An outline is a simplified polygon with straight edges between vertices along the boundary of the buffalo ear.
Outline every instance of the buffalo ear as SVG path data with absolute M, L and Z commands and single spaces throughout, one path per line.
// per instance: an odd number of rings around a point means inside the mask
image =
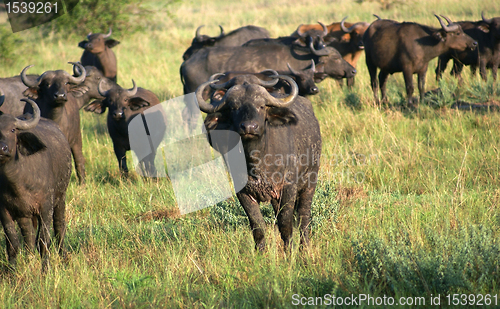
M 23 93 L 24 96 L 29 98 L 35 100 L 39 97 L 38 92 L 39 88 L 37 87 L 28 87 Z
M 91 103 L 87 105 L 84 109 L 85 111 L 89 112 L 93 112 L 97 114 L 101 114 L 105 112 L 106 108 L 106 106 L 103 101 L 99 100 L 96 100 Z
M 112 39 L 108 39 L 105 41 L 105 45 L 109 48 L 111 48 L 119 44 L 120 42 L 116 40 Z
M 87 86 L 77 86 L 70 89 L 71 94 L 72 93 L 74 97 L 80 97 L 84 94 L 89 91 L 89 87 Z
M 439 40 L 443 42 L 447 41 L 446 40 L 446 31 L 443 30 L 439 30 L 433 33 L 433 37 L 434 37 Z
M 490 29 L 489 28 L 489 24 L 485 23 L 483 23 L 477 27 L 479 28 L 479 29 L 485 33 L 489 33 Z
M 147 107 L 151 105 L 150 102 L 147 101 L 140 97 L 132 97 L 134 98 L 130 98 L 128 104 L 130 108 L 132 111 L 136 111 L 142 108 Z
M 270 107 L 267 112 L 267 119 L 268 123 L 272 126 L 290 125 L 294 125 L 297 124 L 298 120 L 296 115 L 289 108 L 279 107 Z
M 219 112 L 215 112 L 217 113 L 212 113 L 207 115 L 204 121 L 204 124 L 207 131 L 210 131 L 216 129 L 219 124 L 226 121 L 228 116 L 224 114 Z
M 83 41 L 79 42 L 78 46 L 81 48 L 85 49 L 85 45 L 89 42 L 87 41 Z
M 22 155 L 27 156 L 34 154 L 46 148 L 46 145 L 34 134 L 30 132 L 20 132 L 17 137 L 18 138 L 18 142 L 17 146 L 18 150 Z

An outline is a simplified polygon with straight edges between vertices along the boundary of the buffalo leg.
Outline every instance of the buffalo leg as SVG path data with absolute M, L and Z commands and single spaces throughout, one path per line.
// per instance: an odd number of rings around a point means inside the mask
M 297 190 L 295 185 L 285 186 L 282 195 L 281 200 L 278 211 L 275 210 L 278 226 L 284 245 L 285 252 L 288 252 L 290 247 L 292 243 L 293 227 L 293 221 L 295 204 L 296 198 L 296 190 Z
M 379 80 L 382 98 L 382 102 L 385 103 L 387 103 L 387 95 L 386 91 L 387 79 L 389 74 L 387 72 L 381 71 L 380 70 L 379 76 Z
M 126 159 L 126 150 L 122 147 L 121 147 L 114 145 L 114 150 L 116 157 L 118 161 L 120 171 L 125 175 L 129 174 L 128 173 L 128 169 Z
M 377 70 L 377 65 L 373 64 L 370 58 L 367 53 L 366 60 L 366 64 L 369 71 L 369 73 L 371 81 L 371 87 L 374 94 L 375 103 L 379 105 L 378 89 Z
M 355 80 L 354 77 L 349 77 L 351 78 L 347 78 L 347 86 L 350 88 L 352 88 L 354 85 Z
M 424 103 L 425 95 L 425 88 L 426 76 L 427 68 L 425 68 L 425 69 L 419 72 L 418 73 L 418 85 L 420 98 L 420 102 L 423 103 Z
M 20 245 L 19 240 L 15 226 L 15 223 L 10 215 L 6 209 L 0 209 L 0 219 L 2 223 L 4 229 L 6 240 L 6 245 L 8 257 L 9 264 L 13 267 L 15 267 L 17 255 L 18 255 Z
M 403 74 L 406 87 L 407 99 L 407 105 L 411 105 L 412 103 L 413 98 L 412 98 L 414 91 L 413 80 L 413 76 L 412 72 L 408 71 L 404 71 Z
M 51 240 L 50 239 L 50 227 L 52 224 L 53 212 L 53 208 L 47 203 L 43 208 L 40 221 L 39 228 L 38 247 L 42 261 L 42 271 L 46 271 L 48 267 L 48 256 L 50 245 Z
M 442 78 L 442 74 L 446 69 L 448 61 L 449 63 L 450 58 L 448 55 L 443 55 L 438 58 L 438 63 L 436 67 L 435 74 L 436 72 L 436 81 L 438 81 Z
M 26 247 L 30 253 L 34 253 L 35 244 L 35 240 L 36 236 L 34 231 L 33 222 L 31 218 L 20 218 L 17 220 L 23 236 L 25 248 Z
M 297 202 L 297 210 L 299 222 L 300 236 L 300 242 L 301 248 L 305 248 L 309 247 L 309 228 L 311 216 L 311 212 L 312 202 L 316 185 L 308 187 L 303 191 L 299 195 Z
M 85 159 L 83 155 L 82 148 L 81 134 L 80 132 L 79 140 L 71 146 L 71 149 L 75 164 L 75 168 L 80 185 L 85 183 Z
M 486 64 L 488 63 L 482 59 L 481 58 L 480 65 L 480 72 L 481 78 L 485 81 L 487 81 L 487 68 Z
M 56 240 L 57 249 L 60 255 L 64 257 L 65 254 L 64 249 L 64 239 L 66 231 L 65 210 L 65 193 L 55 199 L 54 207 L 53 220 L 53 224 L 54 232 Z
M 246 193 L 238 192 L 237 196 L 249 220 L 253 235 L 255 243 L 255 248 L 261 251 L 265 250 L 265 223 L 264 219 L 260 210 L 259 203 L 257 202 Z
M 492 76 L 494 83 L 496 82 L 497 78 L 497 74 L 498 68 L 500 64 L 500 61 L 495 61 L 492 66 Z

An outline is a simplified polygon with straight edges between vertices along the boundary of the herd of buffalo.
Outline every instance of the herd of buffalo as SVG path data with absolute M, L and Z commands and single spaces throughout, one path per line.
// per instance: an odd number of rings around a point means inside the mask
M 237 132 L 241 138 L 247 165 L 248 182 L 237 196 L 248 217 L 257 249 L 265 250 L 265 223 L 259 207 L 259 202 L 271 202 L 286 251 L 290 247 L 295 213 L 299 224 L 301 245 L 307 246 L 309 242 L 308 231 L 311 215 L 311 205 L 317 181 L 322 144 L 319 124 L 307 96 L 319 93 L 316 84 L 328 77 L 342 81 L 345 77 L 348 88 L 354 84 L 357 62 L 364 51 L 376 103 L 380 103 L 378 92 L 380 87 L 382 101 L 386 101 L 386 82 L 389 74 L 403 71 L 408 105 L 415 104 L 412 76 L 417 73 L 420 101 L 424 100 L 426 71 L 430 60 L 439 57 L 435 78 L 440 78 L 449 60 L 453 60 L 452 74 L 459 76 L 464 65 L 469 65 L 474 73 L 479 66 L 481 77 L 486 81 L 489 67 L 495 80 L 500 61 L 500 18 L 487 19 L 482 13 L 479 21 L 452 22 L 448 17 L 435 15 L 440 26 L 436 28 L 420 24 L 376 18 L 371 24 L 366 22 L 347 23 L 346 19 L 329 25 L 321 24 L 301 25 L 290 36 L 271 38 L 267 29 L 248 25 L 225 34 L 222 26 L 220 35 L 215 37 L 200 34 L 201 26 L 197 29 L 191 45 L 184 53 L 180 73 L 184 94 L 195 93 L 199 109 L 207 114 L 204 123 L 208 134 L 223 130 Z M 47 71 L 40 75 L 27 74 L 32 65 L 26 66 L 17 77 L 0 78 L 0 218 L 5 232 L 8 261 L 13 268 L 21 246 L 15 222 L 19 225 L 26 249 L 33 251 L 36 246 L 42 257 L 43 270 L 47 268 L 47 251 L 50 245 L 50 226 L 53 225 L 59 252 L 64 253 L 66 191 L 70 180 L 73 159 L 79 184 L 85 184 L 85 159 L 83 155 L 79 109 L 102 115 L 108 108 L 107 125 L 121 173 L 127 175 L 126 153 L 130 148 L 128 125 L 133 118 L 161 101 L 153 92 L 136 86 L 126 89 L 117 84 L 117 60 L 112 48 L 121 42 L 110 38 L 112 33 L 110 28 L 108 33 L 89 33 L 86 40 L 78 44 L 84 51 L 79 62 L 72 62 L 73 74 L 63 70 Z M 187 105 L 182 117 L 189 117 L 196 111 Z M 211 144 L 220 152 L 226 146 Z

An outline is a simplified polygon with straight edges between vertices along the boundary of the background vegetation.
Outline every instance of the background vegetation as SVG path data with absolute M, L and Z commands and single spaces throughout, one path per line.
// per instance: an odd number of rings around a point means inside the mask
M 426 89 L 441 88 L 443 94 L 411 111 L 402 108 L 405 94 L 402 74 L 391 76 L 388 83 L 390 106 L 380 109 L 374 107 L 364 56 L 359 63 L 355 87 L 351 90 L 339 87 L 335 81 L 327 80 L 320 84 L 320 94 L 311 98 L 320 123 L 324 144 L 320 178 L 313 205 L 312 241 L 309 253 L 294 250 L 290 256 L 284 256 L 270 207 L 262 206 L 268 220 L 268 252 L 256 253 L 246 217 L 236 199 L 230 199 L 210 208 L 183 216 L 178 213 L 169 179 L 150 180 L 137 177 L 120 179 L 111 141 L 107 133 L 105 117 L 81 112 L 88 183 L 79 187 L 73 174 L 67 197 L 67 260 L 52 253 L 50 271 L 42 276 L 40 259 L 26 254 L 20 258 L 16 272 L 0 276 L 0 301 L 2 308 L 214 308 L 291 308 L 293 294 L 312 297 L 330 294 L 345 296 L 364 293 L 372 296 L 425 297 L 427 307 L 431 296 L 441 295 L 441 304 L 445 304 L 445 295 L 456 293 L 473 294 L 500 294 L 500 216 L 499 212 L 500 192 L 499 114 L 493 111 L 467 111 L 450 108 L 456 100 L 499 105 L 500 89 L 490 80 L 486 83 L 464 71 L 464 83 L 460 85 L 446 73 L 442 82 L 436 84 L 434 72 L 436 60 L 430 62 Z M 189 46 L 197 26 L 205 24 L 204 32 L 217 35 L 219 23 L 227 30 L 250 24 L 264 26 L 276 37 L 292 33 L 300 23 L 336 22 L 349 15 L 348 21 L 374 21 L 373 12 L 381 17 L 440 26 L 432 13 L 444 14 L 454 20 L 478 20 L 482 10 L 487 17 L 500 16 L 500 4 L 493 0 L 402 1 L 383 10 L 380 1 L 315 0 L 283 1 L 254 0 L 239 2 L 194 0 L 167 4 L 161 1 L 145 0 L 138 4 L 123 0 L 115 3 L 131 4 L 133 8 L 115 22 L 112 13 L 92 11 L 88 19 L 78 19 L 77 28 L 71 28 L 65 18 L 54 20 L 52 24 L 14 34 L 1 30 L 2 76 L 17 75 L 27 65 L 34 64 L 31 74 L 56 69 L 72 70 L 67 62 L 78 60 L 82 51 L 77 45 L 89 31 L 102 32 L 113 26 L 113 37 L 122 43 L 115 48 L 119 63 L 118 82 L 125 87 L 130 87 L 132 78 L 141 86 L 152 90 L 163 100 L 182 95 L 179 73 L 182 52 Z M 134 10 L 149 13 L 137 20 Z M 8 31 L 6 15 L 2 13 L 0 20 Z M 6 257 L 2 254 L 0 263 L 7 264 Z

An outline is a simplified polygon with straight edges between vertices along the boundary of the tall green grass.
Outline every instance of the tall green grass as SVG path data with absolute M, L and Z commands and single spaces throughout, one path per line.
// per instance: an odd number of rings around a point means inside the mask
M 391 75 L 388 82 L 389 107 L 374 108 L 368 75 L 363 56 L 358 66 L 355 88 L 350 90 L 339 87 L 335 81 L 326 80 L 320 84 L 320 94 L 311 98 L 320 123 L 323 140 L 322 166 L 314 202 L 310 251 L 300 252 L 296 246 L 289 255 L 285 255 L 270 205 L 261 206 L 267 222 L 268 251 L 256 252 L 246 216 L 235 197 L 209 208 L 183 216 L 178 213 L 171 184 L 168 179 L 150 180 L 134 175 L 128 179 L 121 178 L 106 127 L 106 117 L 81 112 L 87 185 L 79 186 L 73 173 L 67 196 L 67 259 L 63 260 L 53 251 L 50 258 L 50 270 L 42 275 L 40 258 L 23 253 L 14 272 L 0 276 L 0 303 L 2 308 L 291 308 L 294 293 L 306 297 L 321 297 L 326 294 L 341 296 L 368 294 L 374 297 L 425 297 L 428 308 L 430 296 L 441 295 L 441 305 L 449 294 L 500 294 L 500 208 L 500 158 L 499 113 L 460 111 L 449 107 L 457 99 L 473 103 L 498 103 L 500 95 L 498 86 L 470 74 L 467 68 L 463 73 L 464 82 L 460 86 L 446 71 L 443 81 L 436 83 L 434 75 L 436 60 L 430 61 L 426 90 L 441 88 L 443 94 L 412 112 L 402 108 L 405 95 L 402 74 Z M 412 21 L 438 26 L 434 13 L 443 14 L 454 20 L 476 20 L 483 9 L 487 17 L 500 16 L 500 8 L 495 1 L 410 1 L 382 12 L 377 2 L 332 1 L 260 1 L 235 2 L 194 0 L 173 3 L 166 15 L 161 2 L 143 1 L 147 8 L 159 12 L 151 17 L 150 28 L 140 33 L 113 32 L 113 37 L 122 43 L 114 48 L 118 58 L 118 83 L 131 88 L 131 78 L 164 100 L 183 94 L 179 74 L 182 52 L 189 46 L 197 26 L 205 24 L 203 31 L 216 35 L 219 23 L 227 30 L 249 24 L 267 27 L 273 36 L 283 36 L 293 32 L 300 23 L 333 22 L 349 15 L 348 21 L 373 21 L 373 12 L 384 18 Z M 3 76 L 17 75 L 27 65 L 34 64 L 33 73 L 57 69 L 72 70 L 66 62 L 78 60 L 82 51 L 76 46 L 82 38 L 75 34 L 62 38 L 54 33 L 44 37 L 38 29 L 32 29 L 16 34 L 13 49 L 18 56 L 3 66 Z M 2 255 L 0 264 L 8 261 Z

